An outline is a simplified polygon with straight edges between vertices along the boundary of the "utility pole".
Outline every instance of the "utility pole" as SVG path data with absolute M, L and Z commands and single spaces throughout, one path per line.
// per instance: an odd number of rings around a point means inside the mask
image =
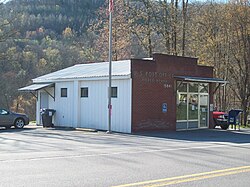
M 112 20 L 113 4 L 113 0 L 109 0 L 109 80 L 108 97 L 108 129 L 107 133 L 111 133 L 112 132 L 111 123 L 112 107 L 111 99 L 111 95 L 112 83 L 111 85 L 112 79 Z

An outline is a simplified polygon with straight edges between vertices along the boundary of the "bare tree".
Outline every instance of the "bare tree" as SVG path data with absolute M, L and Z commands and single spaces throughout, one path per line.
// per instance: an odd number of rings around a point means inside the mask
M 231 22 L 229 22 L 231 26 L 231 36 L 230 51 L 232 56 L 231 61 L 229 68 L 233 83 L 235 81 L 235 88 L 234 86 L 235 93 L 241 102 L 241 106 L 243 110 L 244 117 L 243 121 L 245 125 L 247 122 L 247 117 L 249 112 L 250 90 L 250 19 L 249 14 L 250 16 L 249 0 L 245 1 L 241 1 L 233 2 L 228 5 L 230 10 L 229 14 Z
M 183 21 L 182 30 L 182 56 L 185 56 L 185 52 L 186 40 L 186 31 L 187 17 L 188 1 L 189 0 L 182 0 L 182 23 Z

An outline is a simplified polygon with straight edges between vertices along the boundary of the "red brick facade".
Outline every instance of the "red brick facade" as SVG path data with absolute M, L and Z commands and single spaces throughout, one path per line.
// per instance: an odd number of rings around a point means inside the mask
M 147 131 L 170 130 L 176 130 L 176 78 L 173 76 L 182 76 L 205 77 L 213 78 L 213 67 L 199 66 L 197 64 L 197 59 L 195 58 L 180 57 L 160 54 L 155 54 L 152 60 L 132 59 L 131 67 L 132 77 L 132 132 Z M 163 102 L 167 104 L 167 111 L 162 111 Z M 210 90 L 210 104 L 212 100 L 213 102 L 211 88 Z M 210 115 L 210 122 L 211 120 L 211 113 Z

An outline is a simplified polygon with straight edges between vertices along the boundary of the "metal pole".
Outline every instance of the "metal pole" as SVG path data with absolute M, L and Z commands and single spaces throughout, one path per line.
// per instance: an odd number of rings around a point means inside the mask
M 114 2 L 111 0 L 110 0 L 109 9 L 109 81 L 108 98 L 108 129 L 107 133 L 111 133 L 112 132 L 111 127 L 111 117 L 112 111 L 111 94 L 111 89 L 112 83 L 111 85 L 112 79 L 111 81 L 112 75 L 112 9 L 114 8 L 110 6 L 114 6 L 110 4 Z

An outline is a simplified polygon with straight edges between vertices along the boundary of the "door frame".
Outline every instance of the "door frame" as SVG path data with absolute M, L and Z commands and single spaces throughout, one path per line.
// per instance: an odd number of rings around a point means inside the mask
M 187 92 L 177 92 L 177 89 L 176 92 L 176 100 L 179 94 L 183 94 L 187 95 L 187 120 L 176 120 L 176 125 L 178 122 L 183 123 L 181 122 L 186 122 L 186 128 L 180 129 L 175 129 L 178 130 L 184 130 L 197 129 L 208 128 L 209 126 L 209 101 L 210 103 L 209 96 L 209 83 L 191 82 L 182 82 L 184 83 L 188 83 L 186 84 L 189 85 L 189 83 L 194 83 L 198 84 L 198 92 L 189 92 L 189 86 L 188 85 L 187 87 Z M 189 128 L 189 122 L 193 121 L 197 121 L 195 120 L 189 120 L 189 106 L 188 102 L 189 102 L 190 95 L 191 95 L 194 94 L 198 95 L 198 127 L 196 128 Z M 203 95 L 207 96 L 207 104 L 208 102 L 207 109 L 207 116 L 206 125 L 205 127 L 201 127 L 201 123 L 200 114 L 201 114 L 200 107 L 200 98 L 202 95 L 205 96 Z M 200 84 L 207 84 L 208 88 L 207 93 L 200 92 L 200 88 L 199 90 Z M 177 84 L 177 81 L 176 82 Z M 177 113 L 177 110 L 176 111 Z
M 209 94 L 207 93 L 200 93 L 199 96 L 199 100 L 198 115 L 198 128 L 208 128 L 209 126 Z M 202 127 L 201 126 L 201 121 L 200 116 L 201 118 L 201 114 L 200 105 L 201 107 L 200 102 L 200 97 L 202 96 L 207 96 L 207 105 L 206 110 L 207 108 L 207 112 L 206 119 L 207 117 L 206 122 L 206 126 Z

